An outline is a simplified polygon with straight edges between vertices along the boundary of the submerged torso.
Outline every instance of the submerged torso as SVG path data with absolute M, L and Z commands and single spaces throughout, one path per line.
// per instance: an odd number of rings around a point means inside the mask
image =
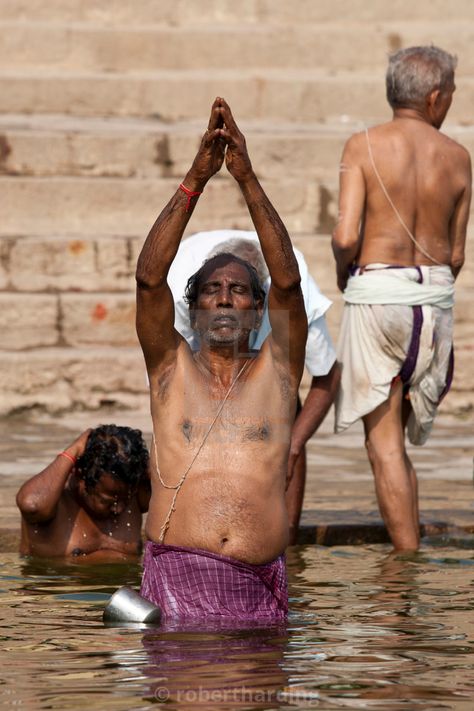
M 72 493 L 66 488 L 59 501 L 55 517 L 49 522 L 40 524 L 28 523 L 23 519 L 20 553 L 24 555 L 32 555 L 46 557 L 89 555 L 98 551 L 109 551 L 113 554 L 136 555 L 141 552 L 141 528 L 142 518 L 136 497 L 132 498 L 124 511 L 117 516 L 101 520 L 93 519 L 85 509 L 79 506 Z

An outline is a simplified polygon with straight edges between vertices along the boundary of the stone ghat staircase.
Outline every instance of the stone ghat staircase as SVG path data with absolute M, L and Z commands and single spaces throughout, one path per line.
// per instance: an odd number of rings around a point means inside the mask
M 383 95 L 386 53 L 405 45 L 435 43 L 459 55 L 458 90 L 444 131 L 471 149 L 474 145 L 474 56 L 471 50 L 474 7 L 469 0 L 460 0 L 448 6 L 438 0 L 367 2 L 363 0 L 301 0 L 296 4 L 280 0 L 205 0 L 199 4 L 186 0 L 114 0 L 2 0 L 0 18 L 0 177 L 1 194 L 0 249 L 0 415 L 37 406 L 53 412 L 74 407 L 95 408 L 105 404 L 136 406 L 146 399 L 144 368 L 134 329 L 134 267 L 144 236 L 190 165 L 215 95 L 225 95 L 246 135 L 255 168 L 322 289 L 335 301 L 328 320 L 336 338 L 342 303 L 336 291 L 330 237 L 336 212 L 338 163 L 344 141 L 354 131 L 391 116 Z M 473 326 L 468 307 L 474 291 L 474 257 L 468 244 L 467 265 L 459 280 L 457 314 L 457 376 L 445 408 L 474 405 Z M 223 227 L 250 228 L 250 222 L 235 183 L 223 171 L 206 187 L 187 232 Z

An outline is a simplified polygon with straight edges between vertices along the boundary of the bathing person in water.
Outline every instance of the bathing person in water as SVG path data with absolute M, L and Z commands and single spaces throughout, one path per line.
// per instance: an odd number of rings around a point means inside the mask
M 209 125 L 189 172 L 151 229 L 137 263 L 137 329 L 149 375 L 153 424 L 155 436 L 151 469 L 152 494 L 147 522 L 142 595 L 161 606 L 164 616 L 185 617 L 226 616 L 235 620 L 277 620 L 285 618 L 287 607 L 286 571 L 283 556 L 289 533 L 285 489 L 291 431 L 296 409 L 298 389 L 304 365 L 307 321 L 300 284 L 300 274 L 287 231 L 255 176 L 243 137 L 226 102 L 219 97 L 213 103 Z M 258 353 L 249 349 L 249 335 L 260 323 L 265 299 L 255 270 L 248 262 L 225 252 L 212 258 L 188 280 L 187 293 L 191 323 L 199 335 L 201 345 L 195 353 L 174 327 L 174 302 L 166 277 L 198 198 L 211 177 L 219 171 L 225 159 L 228 171 L 235 178 L 254 224 L 271 279 L 268 297 L 269 316 L 272 330 Z
M 469 155 L 465 149 L 439 131 L 449 109 L 455 89 L 455 57 L 434 46 L 403 49 L 391 56 L 387 73 L 387 98 L 393 110 L 393 120 L 351 137 L 345 147 L 341 163 L 339 220 L 333 239 L 339 288 L 344 292 L 345 305 L 337 357 L 342 363 L 342 383 L 336 403 L 336 430 L 341 431 L 362 417 L 368 454 L 374 477 L 380 509 L 395 549 L 416 549 L 419 544 L 419 521 L 416 473 L 405 449 L 405 428 L 412 444 L 423 444 L 429 435 L 438 404 L 449 388 L 452 372 L 453 284 L 464 262 L 464 252 L 471 193 L 471 169 Z
M 88 560 L 120 559 L 141 553 L 141 535 L 142 513 L 148 510 L 150 488 L 148 468 L 149 460 L 148 451 L 139 430 L 111 425 L 103 425 L 83 433 L 41 472 L 23 484 L 17 495 L 17 503 L 22 515 L 21 554 L 46 557 L 63 556 L 86 556 Z

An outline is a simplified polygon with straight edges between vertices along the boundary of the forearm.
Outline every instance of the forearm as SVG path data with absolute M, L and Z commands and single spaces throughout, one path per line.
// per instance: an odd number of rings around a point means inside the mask
M 23 484 L 16 497 L 17 504 L 25 519 L 29 522 L 44 522 L 51 519 L 54 515 L 56 508 L 74 464 L 66 457 L 58 455 L 44 470 Z
M 270 273 L 272 284 L 279 289 L 289 289 L 300 283 L 300 277 L 298 265 L 288 233 L 281 219 L 263 189 L 253 172 L 249 178 L 238 183 L 247 205 L 252 220 L 259 238 L 263 254 Z
M 292 430 L 291 445 L 291 450 L 294 455 L 299 454 L 302 450 L 307 442 L 317 430 L 326 416 L 334 400 L 340 381 L 340 375 L 339 366 L 335 363 L 328 374 L 324 376 L 313 377 L 310 389 L 300 412 L 296 419 Z
M 346 285 L 349 274 L 350 267 L 354 262 L 357 256 L 359 248 L 358 241 L 357 241 L 342 246 L 335 235 L 332 240 L 332 248 L 336 263 L 337 282 L 340 290 L 343 291 Z
M 198 196 L 190 197 L 179 186 L 175 193 L 158 217 L 149 233 L 139 256 L 137 264 L 136 277 L 138 286 L 142 288 L 152 288 L 160 285 L 166 280 L 169 269 L 176 254 L 185 229 L 194 210 Z M 189 191 L 199 193 L 203 191 L 206 181 L 199 179 L 190 170 L 182 183 Z

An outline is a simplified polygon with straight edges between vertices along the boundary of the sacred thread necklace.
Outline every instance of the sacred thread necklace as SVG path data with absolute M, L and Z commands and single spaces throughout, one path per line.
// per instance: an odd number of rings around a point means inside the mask
M 234 387 L 249 363 L 253 362 L 253 360 L 249 360 L 245 362 L 232 382 L 213 419 L 205 434 L 201 443 L 188 466 L 176 485 L 168 485 L 163 480 L 159 469 L 157 452 L 156 439 L 153 424 L 153 442 L 155 458 L 155 467 L 160 482 L 163 487 L 167 489 L 175 490 L 171 505 L 164 523 L 160 530 L 159 541 L 162 544 L 167 531 L 169 527 L 170 520 L 175 507 L 176 500 L 180 490 L 184 483 L 188 474 L 202 449 L 207 439 L 222 411 Z

